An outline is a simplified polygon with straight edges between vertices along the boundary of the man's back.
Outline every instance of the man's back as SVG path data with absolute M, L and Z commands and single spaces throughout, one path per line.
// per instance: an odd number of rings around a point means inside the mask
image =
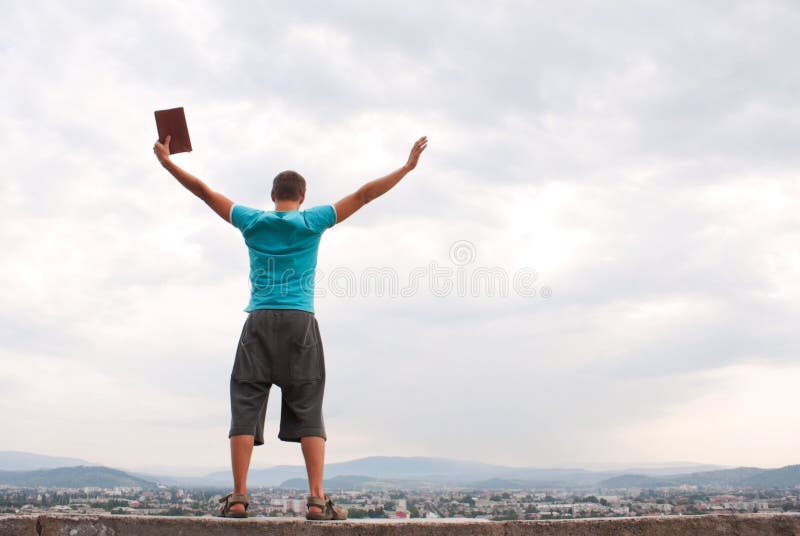
M 336 223 L 336 212 L 332 205 L 317 206 L 306 210 L 274 211 L 265 211 L 235 204 L 231 207 L 230 222 L 241 231 L 249 251 L 251 297 L 245 311 L 249 312 L 258 309 L 296 309 L 314 312 L 314 273 L 316 268 L 318 247 L 322 233 Z
M 248 500 L 246 479 L 253 447 L 263 445 L 268 394 L 273 382 L 281 387 L 281 418 L 278 436 L 280 440 L 301 443 L 309 480 L 309 492 L 306 519 L 339 520 L 348 518 L 346 510 L 334 504 L 322 486 L 326 432 L 322 411 L 325 382 L 325 362 L 321 338 L 313 308 L 313 281 L 320 235 L 328 228 L 345 220 L 365 205 L 388 191 L 414 168 L 427 143 L 425 136 L 416 141 L 405 164 L 387 175 L 370 181 L 332 205 L 324 205 L 301 211 L 300 206 L 305 198 L 305 179 L 295 171 L 287 170 L 274 177 L 271 195 L 276 211 L 264 211 L 236 204 L 172 162 L 169 157 L 169 134 L 163 142 L 157 141 L 153 149 L 160 163 L 184 186 L 201 199 L 219 216 L 240 230 L 249 249 L 250 261 L 251 298 L 247 308 L 248 315 L 242 330 L 230 379 L 231 423 L 228 433 L 235 491 L 219 499 L 223 504 L 218 515 L 225 517 L 247 517 Z

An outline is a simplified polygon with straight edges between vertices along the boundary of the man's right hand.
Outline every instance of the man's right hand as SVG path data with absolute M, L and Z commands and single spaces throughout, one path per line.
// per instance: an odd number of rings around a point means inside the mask
M 408 173 L 416 167 L 421 153 L 427 146 L 427 137 L 423 136 L 415 142 L 406 164 L 385 176 L 366 183 L 355 192 L 343 198 L 334 205 L 338 223 L 343 221 L 366 204 L 385 193 L 392 188 Z
M 413 170 L 416 166 L 418 162 L 421 152 L 426 148 L 427 144 L 427 137 L 422 135 L 414 144 L 411 150 L 410 154 L 406 163 L 403 167 L 408 171 Z

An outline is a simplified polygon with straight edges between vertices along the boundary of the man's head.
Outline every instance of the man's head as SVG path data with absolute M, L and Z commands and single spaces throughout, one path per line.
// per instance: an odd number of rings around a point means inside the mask
M 283 201 L 295 201 L 301 204 L 304 200 L 306 189 L 306 181 L 300 174 L 292 170 L 287 170 L 281 172 L 275 176 L 271 193 L 271 197 L 274 202 Z

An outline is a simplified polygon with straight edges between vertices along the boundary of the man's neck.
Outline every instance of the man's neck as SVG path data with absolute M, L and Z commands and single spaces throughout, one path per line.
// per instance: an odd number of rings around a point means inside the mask
M 296 201 L 287 201 L 284 200 L 280 201 L 276 201 L 274 210 L 281 212 L 299 210 L 300 203 Z

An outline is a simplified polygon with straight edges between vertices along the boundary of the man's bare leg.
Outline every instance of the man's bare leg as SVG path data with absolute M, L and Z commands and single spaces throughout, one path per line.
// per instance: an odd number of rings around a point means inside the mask
M 322 437 L 314 436 L 301 437 L 301 446 L 307 470 L 310 492 L 310 494 L 321 498 L 324 496 L 323 487 L 323 479 L 324 457 L 325 441 Z M 322 512 L 321 508 L 316 506 L 312 506 L 307 509 L 311 512 Z
M 254 445 L 254 435 L 235 435 L 230 438 L 232 468 L 234 483 L 234 493 L 238 493 L 247 494 L 246 480 L 253 449 Z M 244 511 L 244 504 L 235 504 L 230 506 L 230 511 Z

